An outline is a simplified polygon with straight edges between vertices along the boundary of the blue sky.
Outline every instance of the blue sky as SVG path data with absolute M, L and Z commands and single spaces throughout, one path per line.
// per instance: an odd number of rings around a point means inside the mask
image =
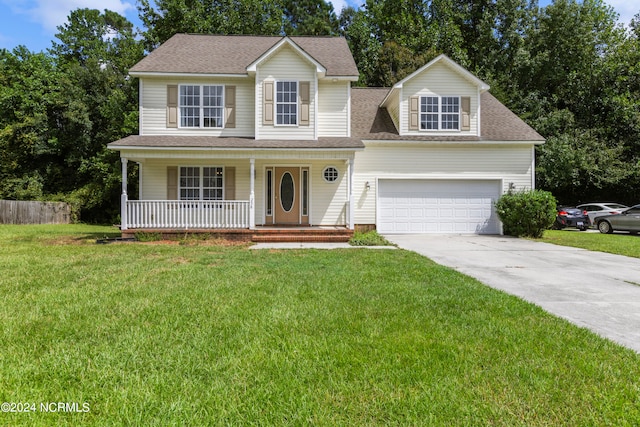
M 19 45 L 25 45 L 29 50 L 37 52 L 45 50 L 51 46 L 51 42 L 55 37 L 56 27 L 65 23 L 70 11 L 80 8 L 109 9 L 124 15 L 137 26 L 141 25 L 138 19 L 135 0 L 0 0 L 0 48 L 12 49 Z M 613 6 L 621 16 L 620 21 L 627 25 L 633 16 L 640 11 L 640 6 L 636 0 L 609 0 L 606 2 Z M 346 5 L 358 5 L 364 0 L 332 0 L 336 14 Z M 548 4 L 552 0 L 538 0 L 541 6 Z

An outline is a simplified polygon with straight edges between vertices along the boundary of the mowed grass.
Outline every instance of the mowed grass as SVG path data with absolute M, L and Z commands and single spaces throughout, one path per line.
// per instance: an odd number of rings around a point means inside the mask
M 590 232 L 581 232 L 577 230 L 568 229 L 566 230 L 548 230 L 544 232 L 543 238 L 537 240 L 558 245 L 575 247 L 589 250 L 640 258 L 640 236 L 622 232 L 610 234 L 606 234 Z
M 114 229 L 82 226 L 0 226 L 0 326 L 0 402 L 88 402 L 88 413 L 0 413 L 0 425 L 310 425 L 575 426 L 636 425 L 640 417 L 640 358 L 637 354 L 554 317 L 531 305 L 407 251 L 356 249 L 334 250 L 250 250 L 245 246 L 211 246 L 204 242 L 184 244 L 94 244 L 95 238 L 108 236 Z

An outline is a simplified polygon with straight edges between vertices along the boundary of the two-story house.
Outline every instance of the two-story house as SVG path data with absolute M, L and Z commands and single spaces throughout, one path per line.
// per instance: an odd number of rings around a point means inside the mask
M 508 189 L 534 187 L 534 145 L 543 143 L 543 138 L 488 93 L 489 86 L 445 56 L 439 56 L 391 88 L 351 88 L 359 73 L 345 39 L 333 37 L 276 37 L 195 35 L 177 34 L 129 70 L 140 82 L 140 133 L 114 142 L 109 147 L 120 152 L 123 168 L 121 227 L 126 234 L 138 230 L 246 230 L 283 226 L 333 226 L 351 230 L 360 226 L 385 232 L 500 233 L 502 228 L 493 208 L 494 201 Z M 139 164 L 139 200 L 127 199 L 127 162 Z

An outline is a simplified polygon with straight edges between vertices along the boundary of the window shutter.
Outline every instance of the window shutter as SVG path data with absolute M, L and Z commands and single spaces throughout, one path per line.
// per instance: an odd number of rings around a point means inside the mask
M 309 119 L 310 99 L 310 82 L 306 81 L 299 82 L 300 100 L 300 113 L 299 124 L 302 126 L 308 126 L 310 121 Z
M 461 111 L 462 115 L 461 120 L 461 131 L 470 131 L 470 97 L 461 97 Z
M 236 96 L 236 86 L 225 86 L 225 128 L 236 128 L 236 114 L 235 110 Z
M 166 124 L 167 128 L 178 128 L 178 85 L 167 85 L 167 117 Z
M 409 130 L 419 130 L 419 112 L 420 96 L 413 96 L 409 98 Z
M 224 184 L 225 200 L 236 200 L 235 191 L 235 167 L 225 167 Z
M 263 125 L 274 125 L 274 81 L 263 81 Z
M 167 169 L 167 200 L 178 200 L 178 170 L 177 166 L 168 166 Z

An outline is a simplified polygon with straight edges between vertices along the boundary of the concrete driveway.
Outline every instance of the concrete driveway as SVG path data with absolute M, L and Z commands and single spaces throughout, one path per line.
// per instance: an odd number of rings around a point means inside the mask
M 402 248 L 416 252 L 429 258 L 442 265 L 449 266 L 490 286 L 520 297 L 541 307 L 549 312 L 595 332 L 640 353 L 640 259 L 602 253 L 503 236 L 463 235 L 384 235 L 387 239 Z

